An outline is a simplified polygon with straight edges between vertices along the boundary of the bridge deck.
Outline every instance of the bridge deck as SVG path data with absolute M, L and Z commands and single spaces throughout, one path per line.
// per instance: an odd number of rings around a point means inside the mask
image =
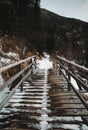
M 53 69 L 48 70 L 40 69 L 39 70 L 34 77 L 33 75 L 33 81 L 30 83 L 28 78 L 22 85 L 23 85 L 23 91 L 17 90 L 16 92 L 5 107 L 0 113 L 0 129 L 5 130 L 78 130 L 82 129 L 83 130 L 87 130 L 88 128 L 84 123 L 81 117 L 82 116 L 88 116 L 88 112 L 82 104 L 78 97 L 76 95 L 73 90 L 68 91 L 67 86 L 68 85 L 67 82 L 62 75 L 58 75 L 58 73 Z M 80 91 L 80 93 L 85 93 L 85 91 Z

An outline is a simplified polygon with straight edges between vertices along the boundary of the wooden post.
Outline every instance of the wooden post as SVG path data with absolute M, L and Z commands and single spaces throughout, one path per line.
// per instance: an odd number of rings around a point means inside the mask
M 61 66 L 60 64 L 59 71 L 59 75 L 63 74 L 61 72 Z M 58 61 L 61 63 L 61 60 Z
M 21 80 L 23 76 L 23 74 L 18 77 L 18 82 L 21 81 Z M 20 72 L 22 68 L 21 64 L 20 63 L 18 66 L 19 70 Z M 22 82 L 20 86 L 20 91 L 23 91 L 23 87 Z M 16 80 L 17 80 L 17 79 L 16 78 Z
M 67 72 L 68 77 L 69 81 L 71 81 L 71 77 L 69 73 L 70 72 Z M 71 65 L 69 63 L 68 65 L 68 71 L 70 71 L 71 69 Z M 69 82 L 68 85 L 68 89 L 70 92 L 71 88 Z
M 35 58 L 34 56 L 34 60 L 35 70 L 37 67 L 36 56 Z

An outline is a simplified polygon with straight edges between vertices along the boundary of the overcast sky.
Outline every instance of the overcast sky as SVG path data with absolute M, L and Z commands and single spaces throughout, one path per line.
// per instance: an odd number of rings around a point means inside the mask
M 84 21 L 87 21 L 88 23 L 88 0 L 41 0 L 41 8 L 45 8 L 60 15 L 68 17 L 80 19 Z

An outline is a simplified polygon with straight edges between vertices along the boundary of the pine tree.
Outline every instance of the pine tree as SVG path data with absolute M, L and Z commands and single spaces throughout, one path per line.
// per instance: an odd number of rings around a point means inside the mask
M 32 22 L 34 25 L 34 22 L 37 22 L 39 18 L 39 14 L 40 0 L 0 0 L 0 30 L 2 30 L 5 34 L 6 32 L 13 33 L 13 29 L 15 31 L 16 29 L 16 32 L 14 32 L 19 34 L 20 32 L 22 33 L 20 29 L 22 28 L 22 30 L 26 31 L 27 28 L 30 28 L 31 30 L 31 27 L 27 27 L 31 25 L 28 23 Z

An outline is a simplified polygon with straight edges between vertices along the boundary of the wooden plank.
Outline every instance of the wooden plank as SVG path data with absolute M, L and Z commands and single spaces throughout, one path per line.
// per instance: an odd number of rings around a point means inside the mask
M 60 100 L 78 100 L 78 97 L 76 95 L 74 98 L 70 96 L 52 96 L 54 97 L 50 96 L 52 97 L 48 97 L 52 100 L 50 101 L 54 100 L 55 102 L 55 99 Z
M 79 100 L 64 100 L 62 99 L 61 101 L 57 100 L 52 103 L 53 104 L 60 104 L 58 103 L 65 104 L 81 104 L 81 101 Z
M 81 104 L 77 104 L 79 105 L 75 104 L 68 104 L 70 105 L 66 104 L 57 104 L 55 105 L 56 104 L 52 105 L 48 108 L 51 109 L 84 109 L 85 107 Z
M 51 113 L 49 113 L 49 116 L 88 116 L 88 111 L 85 109 L 61 109 L 61 110 L 56 108 L 56 109 L 53 110 L 52 108 Z
M 49 96 L 53 97 L 54 96 L 59 96 L 57 97 L 61 96 L 65 96 L 63 97 L 70 96 L 77 97 L 75 93 L 70 93 L 72 94 L 68 93 L 62 93 L 64 92 L 60 93 L 49 94 Z
M 56 123 L 69 125 L 70 123 L 70 125 L 74 124 L 75 125 L 84 124 L 84 122 L 82 121 L 76 120 L 78 121 L 74 120 L 67 120 L 69 121 L 63 120 L 55 120 L 57 121 L 53 120 L 48 122 L 51 123 L 56 124 L 54 123 L 58 124 Z M 55 128 L 54 130 L 56 130 Z M 60 130 L 59 128 L 58 130 Z

